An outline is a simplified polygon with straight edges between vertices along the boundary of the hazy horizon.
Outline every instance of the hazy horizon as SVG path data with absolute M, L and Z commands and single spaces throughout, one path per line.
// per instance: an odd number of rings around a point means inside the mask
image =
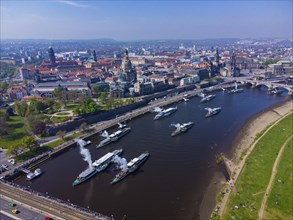
M 215 38 L 204 38 L 184 39 L 158 39 L 137 39 L 119 40 L 111 38 L 91 38 L 85 39 L 87 38 L 81 39 L 78 38 L 74 39 L 67 38 L 61 39 L 49 39 L 42 38 L 44 39 L 38 38 L 2 38 L 1 40 L 5 41 L 10 40 L 22 40 L 43 41 L 84 41 L 103 40 L 108 40 L 120 42 L 127 41 L 180 41 L 180 40 L 184 41 L 203 40 L 227 40 L 231 39 L 231 40 L 235 39 L 246 40 L 261 40 L 280 39 L 289 39 L 293 40 L 293 37 L 286 37 L 279 36 L 275 37 L 261 37 L 257 38 L 247 37 L 243 38 L 237 37 Z
M 112 39 L 118 41 L 168 40 L 185 40 L 238 38 L 242 39 L 277 38 L 292 38 L 292 1 L 197 1 L 77 1 L 61 0 L 39 1 L 12 1 L 1 0 L 1 39 L 62 40 L 79 40 Z

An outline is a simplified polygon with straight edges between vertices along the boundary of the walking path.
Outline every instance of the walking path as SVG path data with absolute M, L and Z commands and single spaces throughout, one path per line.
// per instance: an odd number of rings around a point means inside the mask
M 273 167 L 270 180 L 265 192 L 261 205 L 261 207 L 259 211 L 259 219 L 263 219 L 264 218 L 265 210 L 266 203 L 270 192 L 272 188 L 272 185 L 275 179 L 275 177 L 277 173 L 277 168 L 279 164 L 281 158 L 283 154 L 284 150 L 288 143 L 293 137 L 293 135 L 291 135 L 282 146 L 278 153 L 278 155 L 273 166 Z
M 247 158 L 251 153 L 259 141 L 267 132 L 284 118 L 288 115 L 291 114 L 292 111 L 291 110 L 285 114 L 277 120 L 255 141 L 253 143 L 250 147 L 247 152 L 244 156 L 242 160 L 237 165 L 231 164 L 230 165 L 232 175 L 233 173 L 232 179 L 227 183 L 229 183 L 229 187 L 225 190 L 225 194 L 220 204 L 216 205 L 220 207 L 218 207 L 218 212 L 221 217 L 224 215 L 226 205 L 230 194 L 234 187 L 234 185 L 236 182 L 245 164 Z

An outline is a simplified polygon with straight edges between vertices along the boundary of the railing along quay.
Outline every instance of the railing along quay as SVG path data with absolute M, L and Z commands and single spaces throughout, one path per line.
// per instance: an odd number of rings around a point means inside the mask
M 61 219 L 84 220 L 92 220 L 96 219 L 103 220 L 109 220 L 113 218 L 111 218 L 90 210 L 56 198 L 50 196 L 46 194 L 40 193 L 28 188 L 20 186 L 10 182 L 6 182 L 2 180 L 0 181 L 1 193 L 1 197 L 5 197 L 14 200 L 15 202 L 24 204 L 35 211 L 45 215 L 49 215 L 55 219 Z

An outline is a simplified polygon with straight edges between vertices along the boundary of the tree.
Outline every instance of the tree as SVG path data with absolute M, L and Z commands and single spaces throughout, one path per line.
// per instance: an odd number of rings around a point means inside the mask
M 219 153 L 215 155 L 216 163 L 219 164 L 223 164 L 224 162 L 223 154 L 221 153 Z
M 20 110 L 20 106 L 18 101 L 15 101 L 14 104 L 15 112 L 20 115 L 20 112 L 19 114 Z
M 12 88 L 15 84 L 15 82 L 14 81 L 10 81 L 8 87 L 8 88 Z
M 56 135 L 62 139 L 63 140 L 64 140 L 66 133 L 66 131 L 61 131 L 61 130 L 57 132 Z
M 7 107 L 6 114 L 9 118 L 9 116 L 14 116 L 14 112 L 12 107 L 8 107 L 10 108 L 8 108 Z
M 62 87 L 58 87 L 54 89 L 53 94 L 54 96 L 60 100 L 64 99 L 61 97 L 63 97 L 63 93 L 64 91 Z
M 43 102 L 39 101 L 34 98 L 32 98 L 30 102 L 31 110 L 37 113 L 38 114 L 46 108 L 45 104 Z
M 98 111 L 98 107 L 95 101 L 88 97 L 83 101 L 83 104 L 79 106 L 74 109 L 74 113 L 78 114 L 93 113 L 94 113 Z
M 106 104 L 105 109 L 108 110 L 112 109 L 114 105 L 114 101 L 115 102 L 113 98 L 109 98 Z
M 25 78 L 22 83 L 24 86 L 27 86 L 28 84 L 27 80 Z
M 92 113 L 96 112 L 98 109 L 98 108 L 97 104 L 93 101 L 94 102 L 90 102 L 88 108 L 89 112 Z
M 83 132 L 85 132 L 88 126 L 87 123 L 83 122 L 79 127 L 78 129 Z
M 19 103 L 18 101 L 15 101 L 14 104 L 16 113 L 23 117 L 24 117 L 29 114 L 29 108 L 28 104 L 24 101 L 23 101 Z
M 33 130 L 32 130 L 34 134 L 44 134 L 44 133 L 46 129 L 46 123 L 44 121 L 38 120 L 37 120 L 34 125 Z
M 8 88 L 8 85 L 6 81 L 3 81 L 0 85 L 0 89 L 3 90 Z
M 52 107 L 52 108 L 54 111 L 58 111 L 61 107 L 61 104 L 57 102 L 55 102 Z
M 101 93 L 99 97 L 100 103 L 101 101 L 104 105 L 106 98 L 107 94 L 105 92 L 101 92 Z
M 23 148 L 21 144 L 22 143 L 18 143 L 16 144 L 15 144 L 11 146 L 8 148 L 6 153 L 8 154 L 6 155 L 11 155 L 16 157 L 23 152 Z
M 22 143 L 24 148 L 28 149 L 30 151 L 35 151 L 39 146 L 39 145 L 36 139 L 30 136 L 26 136 L 22 138 L 21 143 Z
M 43 103 L 45 106 L 45 108 L 51 107 L 55 102 L 54 99 L 46 97 L 46 98 L 43 99 Z
M 8 134 L 10 131 L 10 127 L 7 121 L 8 119 L 7 115 L 5 114 L 1 111 L 0 112 L 0 136 Z
M 1 68 L 0 75 L 0 79 L 3 79 L 7 77 L 11 77 L 11 78 L 15 76 L 17 73 L 18 72 L 16 66 L 12 64 L 8 64 L 4 62 L 0 62 L 0 70 Z
M 95 85 L 92 87 L 93 95 L 95 95 L 96 98 L 99 93 L 100 91 L 99 85 Z
M 37 115 L 37 116 L 32 114 L 25 118 L 25 122 L 27 129 L 27 130 L 29 133 L 38 134 L 43 134 L 45 132 L 46 126 L 45 118 L 43 116 Z
M 80 107 L 81 106 L 76 106 L 73 111 L 74 113 L 74 114 L 78 115 L 81 114 Z

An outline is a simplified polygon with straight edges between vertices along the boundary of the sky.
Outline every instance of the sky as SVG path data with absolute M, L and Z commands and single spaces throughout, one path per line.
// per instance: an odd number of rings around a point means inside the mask
M 1 18 L 0 35 L 1 39 L 92 39 L 109 38 L 117 40 L 142 40 L 165 39 L 194 39 L 217 38 L 256 38 L 279 37 L 293 37 L 292 22 L 293 18 L 292 11 L 293 6 L 291 0 L 286 1 L 280 0 L 273 1 L 267 0 L 256 1 L 250 0 L 227 1 L 215 0 L 208 0 L 204 1 L 194 0 L 185 1 L 167 0 L 156 1 L 152 0 L 138 0 L 134 1 L 114 0 L 94 0 L 90 1 L 58 0 L 35 0 L 31 1 L 21 0 L 0 0 Z

